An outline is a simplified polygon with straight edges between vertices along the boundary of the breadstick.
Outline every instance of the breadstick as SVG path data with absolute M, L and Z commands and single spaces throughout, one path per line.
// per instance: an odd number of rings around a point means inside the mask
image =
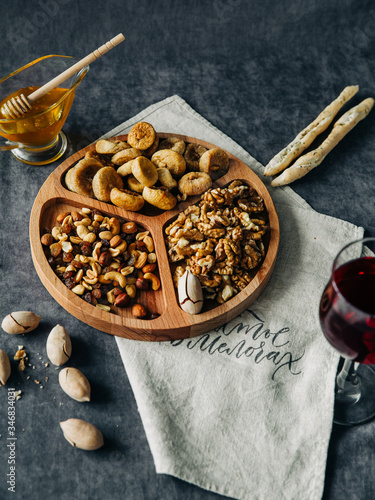
M 271 182 L 271 186 L 280 186 L 288 184 L 302 177 L 322 163 L 322 162 L 327 155 L 357 123 L 365 118 L 373 107 L 374 102 L 374 98 L 367 98 L 358 105 L 352 108 L 341 117 L 334 125 L 331 132 L 319 147 L 301 157 L 291 166 L 283 172 Z
M 307 149 L 319 134 L 326 130 L 345 103 L 351 99 L 357 92 L 360 87 L 356 86 L 347 86 L 336 99 L 324 109 L 314 121 L 298 134 L 292 142 L 270 160 L 266 166 L 264 172 L 264 176 L 269 176 L 276 175 L 290 165 L 294 159 Z

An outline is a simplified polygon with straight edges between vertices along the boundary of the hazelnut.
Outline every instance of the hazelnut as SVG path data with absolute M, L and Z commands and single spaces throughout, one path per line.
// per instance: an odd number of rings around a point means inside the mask
M 62 247 L 60 242 L 56 242 L 56 243 L 51 244 L 49 248 L 50 248 L 50 253 L 52 256 L 53 257 L 57 257 L 61 252 L 62 251 Z
M 137 288 L 140 290 L 148 290 L 149 284 L 149 283 L 146 279 L 142 278 L 138 278 L 135 283 L 136 288 Z
M 118 295 L 117 295 L 115 300 L 114 305 L 118 307 L 125 307 L 129 305 L 130 301 L 130 297 L 126 293 L 122 293 Z
M 41 243 L 45 246 L 49 246 L 54 242 L 54 238 L 53 237 L 50 233 L 45 233 L 41 238 Z
M 105 251 L 101 253 L 98 260 L 100 265 L 103 267 L 105 267 L 109 266 L 112 261 L 112 256 L 109 251 Z
M 139 318 L 144 318 L 147 314 L 147 312 L 144 306 L 140 304 L 134 304 L 132 308 L 132 313 L 134 317 Z

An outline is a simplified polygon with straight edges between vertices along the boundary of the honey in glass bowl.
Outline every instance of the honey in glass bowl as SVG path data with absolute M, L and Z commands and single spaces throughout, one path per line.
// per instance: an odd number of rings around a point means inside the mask
M 19 69 L 0 79 L 0 134 L 6 141 L 0 141 L 0 151 L 10 150 L 17 159 L 24 163 L 35 165 L 45 165 L 53 162 L 63 155 L 67 147 L 67 139 L 61 130 L 66 120 L 72 105 L 77 87 L 89 70 L 89 66 L 85 67 L 66 80 L 61 87 L 56 88 L 49 92 L 33 103 L 31 109 L 19 118 L 8 118 L 2 114 L 1 108 L 6 101 L 23 93 L 26 97 L 64 71 L 75 64 L 77 60 L 71 56 L 49 55 L 40 58 L 27 64 Z
M 69 89 L 63 88 L 56 88 L 44 95 L 33 104 L 31 109 L 26 112 L 21 119 L 4 121 L 1 125 L 0 134 L 8 140 L 26 145 L 41 146 L 51 143 L 58 135 L 68 115 L 74 99 L 74 93 L 71 93 L 65 100 L 64 97 Z M 21 94 L 27 96 L 41 87 L 27 87 L 14 92 L 0 102 L 0 109 L 8 100 Z M 0 111 L 0 119 L 6 118 Z

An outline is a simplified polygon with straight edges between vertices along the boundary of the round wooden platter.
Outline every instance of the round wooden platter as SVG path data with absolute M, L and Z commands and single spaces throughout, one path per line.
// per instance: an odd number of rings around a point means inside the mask
M 230 159 L 230 167 L 227 173 L 215 182 L 213 187 L 224 187 L 234 180 L 239 179 L 253 187 L 263 199 L 269 216 L 268 248 L 263 262 L 253 279 L 245 289 L 223 304 L 219 305 L 205 305 L 202 312 L 196 316 L 185 313 L 179 306 L 176 290 L 173 284 L 171 269 L 164 240 L 164 229 L 186 207 L 198 201 L 200 197 L 191 197 L 171 211 L 152 210 L 150 206 L 142 212 L 130 212 L 110 204 L 73 193 L 64 187 L 65 172 L 88 152 L 95 149 L 95 145 L 90 145 L 69 157 L 51 173 L 41 188 L 35 200 L 30 217 L 30 240 L 32 256 L 35 268 L 43 284 L 58 303 L 74 316 L 85 323 L 99 330 L 116 336 L 145 341 L 163 341 L 193 337 L 223 325 L 240 314 L 253 303 L 264 289 L 273 271 L 279 243 L 279 224 L 277 214 L 271 197 L 266 187 L 257 175 L 246 165 L 234 156 L 227 152 Z M 161 315 L 154 319 L 137 319 L 132 316 L 130 308 L 115 308 L 110 312 L 104 311 L 88 303 L 65 286 L 48 263 L 40 241 L 43 227 L 52 228 L 55 224 L 57 215 L 63 212 L 76 210 L 84 207 L 100 210 L 103 214 L 133 222 L 149 231 L 154 241 L 161 284 L 159 291 L 139 292 L 137 302 L 144 304 L 150 312 L 156 312 Z M 178 137 L 189 143 L 198 143 L 210 150 L 214 145 L 191 137 L 174 134 L 159 133 L 159 138 Z M 114 139 L 127 140 L 127 134 Z

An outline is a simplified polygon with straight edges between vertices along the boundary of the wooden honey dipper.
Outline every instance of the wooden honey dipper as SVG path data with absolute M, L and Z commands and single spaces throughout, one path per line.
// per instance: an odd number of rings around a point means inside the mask
M 32 108 L 32 104 L 37 100 L 72 76 L 78 71 L 96 60 L 120 43 L 126 38 L 120 33 L 109 41 L 104 44 L 85 57 L 45 84 L 27 97 L 22 94 L 8 100 L 1 108 L 1 112 L 5 118 L 14 119 L 19 118 Z

